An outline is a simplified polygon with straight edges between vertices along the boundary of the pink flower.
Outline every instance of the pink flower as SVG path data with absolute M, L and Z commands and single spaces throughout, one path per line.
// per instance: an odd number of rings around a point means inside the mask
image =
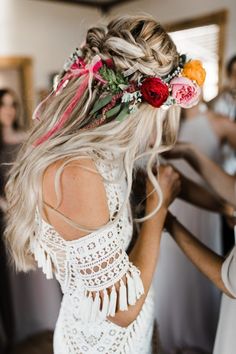
M 83 59 L 78 57 L 71 65 L 70 67 L 70 71 L 81 70 L 79 69 L 84 69 L 86 64 L 85 63 Z
M 190 108 L 197 104 L 198 103 L 201 90 L 199 86 L 189 79 L 185 77 L 177 77 L 173 79 L 172 79 L 170 83 L 170 84 L 172 91 L 172 96 L 176 101 L 182 108 Z

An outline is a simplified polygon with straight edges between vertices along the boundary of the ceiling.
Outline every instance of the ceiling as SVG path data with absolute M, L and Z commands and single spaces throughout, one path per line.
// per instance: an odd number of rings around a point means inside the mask
M 101 10 L 105 12 L 109 10 L 114 6 L 119 4 L 123 2 L 129 2 L 134 0 L 40 0 L 43 1 L 47 1 L 53 3 L 71 3 L 79 5 L 90 6 L 96 7 L 101 9 Z M 38 0 L 32 0 L 35 1 L 40 1 Z

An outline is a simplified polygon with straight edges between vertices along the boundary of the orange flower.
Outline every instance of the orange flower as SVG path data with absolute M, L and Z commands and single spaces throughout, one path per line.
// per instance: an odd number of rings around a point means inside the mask
M 199 86 L 202 86 L 205 80 L 206 74 L 206 72 L 202 65 L 201 61 L 199 60 L 191 60 L 185 64 L 182 71 L 182 76 L 186 77 L 192 80 L 195 80 Z

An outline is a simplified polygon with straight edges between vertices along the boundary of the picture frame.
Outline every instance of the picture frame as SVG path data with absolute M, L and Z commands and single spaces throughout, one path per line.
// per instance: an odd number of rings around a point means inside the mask
M 26 129 L 30 127 L 34 104 L 33 76 L 33 60 L 31 57 L 15 56 L 0 56 L 0 88 L 8 88 L 13 90 L 16 94 L 20 102 L 21 107 L 20 124 L 23 129 Z

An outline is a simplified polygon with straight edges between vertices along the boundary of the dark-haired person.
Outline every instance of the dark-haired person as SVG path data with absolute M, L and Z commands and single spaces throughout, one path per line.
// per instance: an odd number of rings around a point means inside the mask
M 19 130 L 18 121 L 19 105 L 15 94 L 12 90 L 5 88 L 7 89 L 0 89 L 0 286 L 1 290 L 0 303 L 0 315 L 4 334 L 6 338 L 6 344 L 11 345 L 14 335 L 14 324 L 13 307 L 11 298 L 12 298 L 10 283 L 9 270 L 7 266 L 7 260 L 4 243 L 3 242 L 3 234 L 5 225 L 4 220 L 4 213 L 6 209 L 5 193 L 4 192 L 5 182 L 7 171 L 9 167 L 2 164 L 12 162 L 15 158 L 20 145 L 24 137 L 24 133 Z
M 17 154 L 27 135 L 19 126 L 20 104 L 14 91 L 9 88 L 0 89 L 0 286 L 1 290 L 0 303 L 0 313 L 2 325 L 9 344 L 13 343 L 14 339 L 27 336 L 37 331 L 54 327 L 61 299 L 61 294 L 58 286 L 55 280 L 47 281 L 42 277 L 41 272 L 32 272 L 26 276 L 24 273 L 15 274 L 7 265 L 7 259 L 3 239 L 3 235 L 5 227 L 5 212 L 7 205 L 5 198 L 5 185 L 8 177 L 8 173 L 11 166 L 6 164 L 13 163 L 16 158 Z M 28 322 L 23 323 L 25 316 L 27 312 Z M 13 329 L 14 327 L 13 322 L 15 322 L 15 337 Z M 50 302 L 47 298 L 52 299 Z M 36 297 L 41 294 L 39 298 Z
M 16 95 L 12 89 L 4 88 L 0 90 L 0 210 L 3 211 L 6 209 L 6 203 L 4 197 L 4 190 L 6 174 L 8 167 L 2 164 L 7 163 L 11 163 L 15 158 L 20 146 L 23 141 L 25 137 L 25 133 L 20 129 L 18 117 L 20 108 Z
M 168 230 L 178 245 L 186 255 L 200 271 L 208 277 L 223 293 L 220 316 L 214 350 L 214 354 L 234 354 L 236 346 L 236 246 L 234 246 L 230 252 L 225 258 L 217 254 L 208 248 L 194 236 L 176 219 L 170 214 L 166 225 Z M 224 199 L 236 208 L 236 177 L 228 174 L 222 169 L 191 144 L 179 143 L 172 151 L 168 153 L 168 158 L 178 158 L 185 159 L 194 169 L 198 173 L 202 176 L 209 186 L 219 197 Z
M 182 253 L 171 238 L 163 237 L 160 252 L 161 256 L 158 264 L 155 278 L 156 310 L 156 315 L 159 325 L 159 331 L 163 346 L 168 353 L 180 348 L 198 348 L 206 352 L 212 352 L 217 327 L 220 305 L 221 295 L 218 289 L 196 269 Z M 227 141 L 229 145 L 236 149 L 236 125 L 227 118 L 209 110 L 202 101 L 193 107 L 182 111 L 180 129 L 178 140 L 192 143 L 217 164 L 221 165 L 222 159 L 222 143 Z M 181 199 L 176 199 L 170 209 L 173 214 L 201 241 L 217 253 L 222 254 L 222 238 L 220 213 L 211 212 L 195 205 L 190 205 Z M 206 182 L 184 161 L 174 161 L 174 166 L 184 175 L 204 187 Z M 208 330 L 202 330 L 207 325 Z M 181 184 L 185 188 L 186 182 Z M 191 194 L 197 191 L 192 189 Z

